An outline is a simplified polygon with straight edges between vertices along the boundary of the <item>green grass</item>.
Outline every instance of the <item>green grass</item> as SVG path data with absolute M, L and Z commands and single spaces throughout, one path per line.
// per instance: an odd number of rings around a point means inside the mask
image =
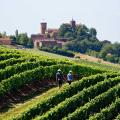
M 79 64 L 83 64 L 87 66 L 98 68 L 103 68 L 109 70 L 115 71 L 119 71 L 120 69 L 120 65 L 118 64 L 108 64 L 96 62 L 92 62 L 87 60 L 79 59 L 73 59 L 74 62 Z
M 103 68 L 108 70 L 119 71 L 120 69 L 120 65 L 118 64 L 108 64 L 96 62 L 94 62 L 87 60 L 80 59 L 67 57 L 65 56 L 58 55 L 53 53 L 50 53 L 42 51 L 35 49 L 29 50 L 31 49 L 27 49 L 27 53 L 28 52 L 38 55 L 42 55 L 48 57 L 49 55 L 50 58 L 59 59 L 65 60 L 75 63 L 82 64 L 88 66 L 93 67 L 93 66 L 97 68 Z
M 37 49 L 28 49 L 22 50 L 22 49 L 19 51 L 23 52 L 24 50 L 25 53 L 29 53 L 33 55 L 39 56 L 43 56 L 47 58 L 61 60 L 65 60 L 69 61 L 71 58 L 64 56 L 56 54 L 43 51 L 41 51 Z

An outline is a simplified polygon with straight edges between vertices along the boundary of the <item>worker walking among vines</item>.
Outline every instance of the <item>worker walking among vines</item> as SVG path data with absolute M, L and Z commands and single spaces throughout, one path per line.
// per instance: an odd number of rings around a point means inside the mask
M 60 88 L 61 88 L 63 83 L 64 79 L 63 75 L 60 69 L 58 69 L 56 75 L 56 81 L 59 87 Z
M 69 84 L 70 85 L 73 79 L 72 71 L 70 70 L 68 74 L 67 75 L 67 80 Z

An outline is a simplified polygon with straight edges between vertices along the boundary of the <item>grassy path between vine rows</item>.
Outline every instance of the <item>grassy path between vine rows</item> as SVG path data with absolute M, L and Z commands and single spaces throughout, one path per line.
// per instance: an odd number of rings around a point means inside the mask
M 60 88 L 56 87 L 54 88 L 53 88 L 44 93 L 40 94 L 42 95 L 37 95 L 39 96 L 32 98 L 29 102 L 29 100 L 24 103 L 18 104 L 14 105 L 16 106 L 11 106 L 14 108 L 11 108 L 8 112 L 4 113 L 5 112 L 1 113 L 0 114 L 0 120 L 4 120 L 2 119 L 6 120 L 10 118 L 12 116 L 18 115 L 18 113 L 20 113 L 26 110 L 27 108 L 32 107 L 32 105 L 36 103 L 36 104 L 40 102 L 40 101 L 44 101 L 44 99 L 46 99 L 49 95 L 49 97 L 53 95 L 60 90 L 58 89 Z M 64 86 L 66 86 L 65 84 Z

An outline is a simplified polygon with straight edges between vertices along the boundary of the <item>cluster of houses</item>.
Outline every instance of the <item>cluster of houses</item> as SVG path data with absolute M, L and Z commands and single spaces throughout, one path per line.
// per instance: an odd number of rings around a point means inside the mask
M 0 39 L 0 44 L 5 45 L 11 45 L 12 41 L 9 37 L 3 37 L 1 38 Z
M 53 46 L 62 47 L 65 43 L 66 45 L 66 43 L 68 40 L 68 38 L 59 38 L 58 35 L 58 29 L 47 29 L 47 24 L 48 23 L 44 22 L 42 24 L 41 22 L 40 31 L 41 31 L 40 34 L 33 34 L 32 33 L 31 38 L 33 41 L 34 47 L 36 48 L 44 46 L 48 47 L 47 46 L 55 47 Z M 76 22 L 73 20 L 71 21 L 69 22 L 71 23 L 64 23 L 67 24 L 71 24 L 71 26 L 75 26 Z
M 47 24 L 46 22 L 42 22 L 40 25 L 40 33 L 38 34 L 32 34 L 31 37 L 32 40 L 34 45 L 34 48 L 38 48 L 44 46 L 48 47 L 49 46 L 53 47 L 56 46 L 61 48 L 68 40 L 68 38 L 59 38 L 58 35 L 58 29 L 47 29 Z M 0 38 L 0 44 L 8 45 L 12 44 L 12 40 L 10 38 L 6 37 L 4 38 Z M 66 23 L 64 24 L 69 24 L 73 27 L 77 26 L 76 25 L 76 23 L 73 19 L 72 21 L 69 22 L 71 23 Z

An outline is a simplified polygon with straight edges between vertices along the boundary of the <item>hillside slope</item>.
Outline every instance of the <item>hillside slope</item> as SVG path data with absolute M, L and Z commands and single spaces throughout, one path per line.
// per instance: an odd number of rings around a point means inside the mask
M 116 91 L 119 91 L 120 73 L 118 73 L 120 67 L 118 66 L 92 62 L 84 60 L 65 57 L 49 53 L 36 50 L 30 49 L 19 50 L 1 47 L 0 50 L 0 97 L 5 100 L 4 97 L 8 94 L 10 98 L 14 93 L 18 93 L 22 89 L 27 86 L 31 89 L 33 89 L 33 83 L 40 83 L 35 87 L 41 88 L 45 88 L 44 83 L 53 81 L 54 84 L 55 80 L 55 75 L 56 71 L 60 68 L 65 76 L 69 70 L 72 70 L 74 74 L 78 75 L 77 80 L 79 79 L 80 81 L 73 82 L 70 86 L 66 84 L 60 90 L 56 87 L 49 90 L 41 94 L 41 93 L 36 96 L 31 96 L 28 101 L 24 101 L 24 105 L 22 102 L 18 104 L 14 103 L 8 110 L 3 111 L 0 114 L 0 120 L 19 119 L 25 120 L 32 119 L 38 119 L 43 120 L 41 119 L 53 120 L 58 119 L 56 120 L 62 119 L 77 119 L 77 114 L 82 113 L 84 108 L 86 112 L 89 111 L 85 119 L 97 112 L 102 112 L 100 110 L 108 106 L 114 104 L 119 106 L 119 93 Z M 99 110 L 93 111 L 93 109 L 86 109 L 86 105 L 87 107 L 90 103 L 90 107 L 92 103 L 91 101 L 96 101 L 100 98 L 100 104 L 102 104 L 105 106 L 98 106 Z M 105 99 L 104 99 L 105 104 L 103 104 L 101 100 L 106 95 Z M 115 118 L 119 112 L 119 108 L 118 111 L 113 117 Z M 105 101 L 106 99 L 110 99 L 110 102 Z M 113 97 L 111 99 L 111 93 Z M 64 109 L 64 115 L 62 112 Z M 73 116 L 71 117 L 69 118 L 69 116 Z M 102 96 L 102 98 L 99 97 Z
M 78 53 L 74 56 L 77 57 L 79 56 L 81 59 L 86 60 L 92 62 L 98 62 L 104 64 L 111 65 L 115 65 L 116 66 L 120 64 L 117 64 L 113 63 L 106 61 L 105 61 L 102 59 L 91 56 L 84 54 Z
M 108 74 L 103 73 L 105 74 L 100 74 L 84 78 L 79 81 L 75 82 L 72 83 L 70 87 L 68 84 L 66 84 L 59 90 L 58 88 L 54 88 L 48 91 L 41 95 L 34 98 L 27 102 L 26 103 L 17 105 L 17 106 L 6 113 L 0 115 L 0 119 L 2 120 L 3 118 L 6 120 L 8 120 L 12 118 L 17 119 L 21 119 L 26 120 L 31 119 L 37 115 L 42 115 L 41 117 L 37 117 L 34 119 L 45 119 L 52 120 L 56 118 L 57 120 L 62 118 L 66 116 L 69 113 L 74 111 L 79 105 L 83 105 L 91 100 L 95 97 L 99 96 L 101 94 L 106 94 L 103 92 L 107 92 L 110 91 L 109 95 L 110 93 L 111 96 L 111 89 L 113 94 L 117 91 L 115 90 L 119 90 L 120 77 L 116 77 L 120 75 L 120 74 L 116 73 L 106 73 Z M 117 97 L 113 95 L 114 98 L 109 98 L 111 103 Z M 106 100 L 110 97 L 110 96 L 108 96 Z M 106 104 L 110 104 L 109 102 L 107 103 L 106 101 Z M 120 93 L 116 93 L 116 95 L 118 94 Z M 64 109 L 64 114 L 63 112 Z

